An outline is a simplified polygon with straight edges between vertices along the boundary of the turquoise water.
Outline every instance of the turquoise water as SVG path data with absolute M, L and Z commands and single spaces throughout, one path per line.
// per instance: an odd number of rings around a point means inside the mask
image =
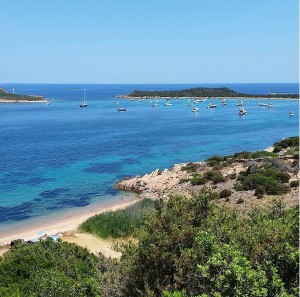
M 125 176 L 140 175 L 158 168 L 170 167 L 173 163 L 203 160 L 213 154 L 229 154 L 243 150 L 261 150 L 284 137 L 298 134 L 298 101 L 274 101 L 275 109 L 259 108 L 257 100 L 248 102 L 244 99 L 247 116 L 241 117 L 237 116 L 238 108 L 232 99 L 223 108 L 218 100 L 214 101 L 219 105 L 217 109 L 206 109 L 208 101 L 197 105 L 200 109 L 199 113 L 191 112 L 192 107 L 187 107 L 187 100 L 172 100 L 172 106 L 164 108 L 162 99 L 159 107 L 150 108 L 147 100 L 141 102 L 129 101 L 113 98 L 114 95 L 131 92 L 136 89 L 160 90 L 190 88 L 198 85 L 31 85 L 9 84 L 1 86 L 10 92 L 14 87 L 16 92 L 26 94 L 38 94 L 54 99 L 48 107 L 43 104 L 0 104 L 0 226 L 2 230 L 18 222 L 26 222 L 34 218 L 64 210 L 81 207 L 111 199 L 119 193 L 113 189 L 114 183 Z M 227 86 L 237 91 L 253 93 L 282 92 L 298 92 L 298 84 L 216 84 L 204 86 Z M 69 87 L 76 88 L 85 87 L 88 104 L 86 109 L 79 108 L 82 96 L 81 91 L 68 91 Z M 120 106 L 128 108 L 126 112 L 121 113 L 116 110 Z M 294 118 L 287 115 L 291 109 L 295 112 Z M 119 105 L 114 104 L 116 100 L 120 101 Z

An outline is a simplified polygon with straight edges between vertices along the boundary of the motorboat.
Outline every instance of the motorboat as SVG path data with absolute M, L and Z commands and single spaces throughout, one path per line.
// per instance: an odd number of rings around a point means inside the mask
M 289 114 L 289 116 L 294 116 L 294 112 L 292 111 L 290 111 Z
M 274 108 L 275 106 L 271 103 L 266 106 L 269 108 Z
M 235 105 L 239 106 L 243 106 L 243 102 L 241 101 L 240 101 Z
M 125 112 L 126 110 L 126 108 L 122 107 L 117 110 L 120 112 Z
M 245 115 L 246 114 L 246 110 L 243 108 L 241 108 L 238 113 L 238 115 Z
M 268 105 L 264 103 L 259 103 L 259 106 L 262 107 L 267 107 Z
M 218 105 L 214 104 L 213 100 L 212 103 L 211 101 L 207 107 L 208 108 L 216 108 L 217 106 Z
M 192 112 L 199 112 L 199 108 L 195 107 L 192 109 Z
M 163 104 L 165 105 L 163 106 L 172 106 L 172 103 L 167 102 Z

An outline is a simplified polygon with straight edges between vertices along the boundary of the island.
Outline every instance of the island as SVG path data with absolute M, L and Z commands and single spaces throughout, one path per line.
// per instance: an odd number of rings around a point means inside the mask
M 258 94 L 252 94 L 240 93 L 225 87 L 220 88 L 194 88 L 182 90 L 162 91 L 148 91 L 136 90 L 126 95 L 121 95 L 115 96 L 119 98 L 139 99 L 144 98 L 144 99 L 151 98 L 250 98 L 266 98 L 270 99 L 274 98 L 279 99 L 299 99 L 299 94 L 285 93 L 278 93 Z
M 23 103 L 42 102 L 46 102 L 46 100 L 43 96 L 33 95 L 23 95 L 19 94 L 9 93 L 2 89 L 0 89 L 0 103 Z

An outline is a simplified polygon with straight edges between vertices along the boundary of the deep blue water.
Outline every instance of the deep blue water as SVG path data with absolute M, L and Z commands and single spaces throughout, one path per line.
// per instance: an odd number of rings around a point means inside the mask
M 243 150 L 261 150 L 284 137 L 298 134 L 298 101 L 274 101 L 276 108 L 272 109 L 260 108 L 257 101 L 245 101 L 247 115 L 242 117 L 237 116 L 238 108 L 233 101 L 229 101 L 226 107 L 219 106 L 212 110 L 206 108 L 207 102 L 198 104 L 200 113 L 192 113 L 185 100 L 178 101 L 172 100 L 173 106 L 164 108 L 162 99 L 159 107 L 151 108 L 146 100 L 142 102 L 126 101 L 112 97 L 118 94 L 128 93 L 136 89 L 153 90 L 180 89 L 201 86 L 226 86 L 240 92 L 255 93 L 280 92 L 285 93 L 298 93 L 298 84 L 215 84 L 193 85 L 37 85 L 6 84 L 1 87 L 11 92 L 13 87 L 17 93 L 43 95 L 54 100 L 48 107 L 43 104 L 0 104 L 0 227 L 47 214 L 61 210 L 85 206 L 103 200 L 111 199 L 117 192 L 112 185 L 119 179 L 125 176 L 143 174 L 158 168 L 170 167 L 173 163 L 203 160 L 213 154 L 228 154 Z M 86 94 L 88 102 L 87 109 L 78 108 L 82 98 L 82 91 L 68 90 L 68 88 L 87 88 Z M 121 106 L 127 108 L 127 112 L 119 113 L 116 109 Z M 291 109 L 295 112 L 294 118 L 287 115 Z M 116 100 L 120 101 L 119 105 L 114 104 Z

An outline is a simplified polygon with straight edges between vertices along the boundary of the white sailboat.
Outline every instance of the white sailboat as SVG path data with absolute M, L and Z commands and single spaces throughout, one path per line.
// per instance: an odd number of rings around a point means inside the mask
M 81 106 L 79 107 L 87 107 L 87 105 L 85 95 L 85 89 L 83 89 L 83 103 L 79 105 Z

